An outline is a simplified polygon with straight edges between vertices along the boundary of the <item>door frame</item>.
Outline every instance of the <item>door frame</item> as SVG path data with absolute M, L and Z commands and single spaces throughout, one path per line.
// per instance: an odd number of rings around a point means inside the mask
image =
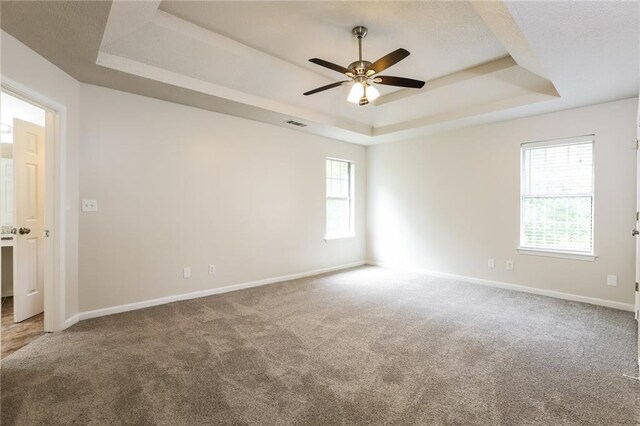
M 67 108 L 58 102 L 54 101 L 34 90 L 0 74 L 0 90 L 44 109 L 46 114 L 45 127 L 45 221 L 44 228 L 50 231 L 50 238 L 44 238 L 45 243 L 44 288 L 44 332 L 51 332 L 62 331 L 67 325 L 65 320 L 66 312 L 65 294 L 66 272 L 65 264 L 66 260 L 66 236 L 65 213 L 66 207 L 63 201 L 67 199 L 66 184 L 67 118 Z

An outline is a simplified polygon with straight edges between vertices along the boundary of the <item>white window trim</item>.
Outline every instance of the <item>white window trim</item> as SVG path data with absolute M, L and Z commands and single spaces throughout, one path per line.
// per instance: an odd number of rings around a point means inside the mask
M 595 226 L 595 207 L 596 203 L 595 190 L 596 163 L 595 154 L 595 134 L 589 134 L 580 136 L 555 139 L 525 143 L 521 143 L 520 156 L 520 194 L 519 198 L 520 206 L 519 237 L 519 246 L 516 251 L 520 254 L 547 257 L 551 257 L 574 260 L 593 261 L 597 258 L 596 251 Z M 535 148 L 558 145 L 567 145 L 584 143 L 591 142 L 593 147 L 592 162 L 592 187 L 591 191 L 592 203 L 592 225 L 591 227 L 592 249 L 591 253 L 578 251 L 546 249 L 522 246 L 523 236 L 523 185 L 522 172 L 524 165 L 524 148 Z
M 325 195 L 324 199 L 325 205 L 325 234 L 324 241 L 329 242 L 349 239 L 356 237 L 355 228 L 355 162 L 352 160 L 334 157 L 326 157 L 324 162 L 325 178 Z M 350 232 L 345 234 L 327 235 L 326 201 L 329 197 L 326 196 L 326 164 L 327 160 L 332 160 L 345 162 L 349 163 L 349 175 L 350 195 L 349 199 L 350 217 Z
M 582 253 L 578 252 L 562 251 L 555 251 L 547 249 L 545 250 L 535 249 L 522 247 L 518 247 L 517 250 L 519 254 L 535 256 L 548 257 L 560 258 L 565 259 L 587 261 L 594 261 L 598 256 L 594 254 Z

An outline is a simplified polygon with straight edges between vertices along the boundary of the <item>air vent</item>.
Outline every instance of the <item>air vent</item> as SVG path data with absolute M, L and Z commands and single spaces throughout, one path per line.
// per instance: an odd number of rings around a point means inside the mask
M 284 122 L 286 123 L 294 126 L 301 127 L 307 127 L 307 125 L 303 123 L 292 120 L 288 120 Z

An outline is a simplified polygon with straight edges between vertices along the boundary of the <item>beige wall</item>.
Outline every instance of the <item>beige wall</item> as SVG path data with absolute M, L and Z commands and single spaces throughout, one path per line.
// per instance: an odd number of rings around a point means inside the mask
M 627 303 L 633 301 L 634 241 L 628 234 L 635 224 L 635 153 L 629 145 L 635 138 L 635 99 L 470 128 L 398 143 L 365 148 L 281 128 L 81 84 L 2 31 L 2 74 L 68 108 L 68 134 L 64 168 L 67 196 L 63 202 L 66 218 L 65 275 L 66 319 L 84 311 L 356 262 L 365 259 L 365 218 L 367 222 L 367 256 L 374 261 L 536 287 Z M 595 243 L 598 260 L 591 262 L 517 255 L 519 206 L 519 145 L 523 142 L 587 134 L 596 133 L 596 190 Z M 324 243 L 324 158 L 328 156 L 354 159 L 357 166 L 357 238 Z M 80 92 L 82 107 L 81 191 L 84 198 L 98 198 L 99 212 L 79 214 Z M 618 274 L 619 287 L 605 286 L 606 274 Z M 192 278 L 184 281 L 181 276 L 183 266 L 192 267 Z M 515 271 L 504 271 L 506 259 L 515 260 Z M 216 276 L 205 275 L 209 262 L 217 266 Z M 496 258 L 496 270 L 485 267 L 488 257 Z M 80 289 L 78 285 L 78 243 L 80 248 Z
M 368 153 L 368 259 L 406 268 L 434 271 L 515 284 L 626 303 L 634 303 L 634 259 L 635 241 L 630 234 L 635 225 L 636 153 L 631 147 L 636 134 L 637 99 L 630 99 L 611 103 L 469 128 L 407 141 L 370 147 Z M 595 133 L 595 250 L 598 258 L 592 262 L 524 255 L 515 252 L 519 242 L 519 191 L 520 143 L 582 135 Z M 618 287 L 607 287 L 606 274 L 618 274 Z M 505 271 L 505 262 L 508 258 L 516 263 L 513 271 Z M 487 258 L 496 258 L 496 269 L 487 268 Z
M 366 152 L 364 147 L 310 135 L 301 132 L 84 84 L 81 88 L 81 198 L 98 199 L 99 212 L 80 214 L 80 311 L 85 311 L 347 264 L 365 260 Z M 350 159 L 356 162 L 356 238 L 325 243 L 325 160 L 327 156 Z M 192 267 L 192 279 L 182 279 L 182 268 Z M 217 271 L 213 277 L 207 274 L 207 264 L 215 264 Z
M 78 157 L 79 135 L 79 83 L 74 79 L 2 30 L 1 35 L 1 70 L 2 76 L 7 77 L 51 100 L 67 108 L 67 129 L 66 150 L 63 172 L 66 178 L 66 199 L 62 200 L 65 217 L 65 252 L 60 254 L 64 260 L 64 264 L 65 318 L 69 319 L 78 313 L 78 194 Z

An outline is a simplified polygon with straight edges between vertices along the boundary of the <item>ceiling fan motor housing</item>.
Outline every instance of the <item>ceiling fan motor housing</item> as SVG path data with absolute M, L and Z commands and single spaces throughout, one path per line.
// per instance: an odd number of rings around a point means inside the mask
M 365 76 L 367 68 L 371 65 L 371 62 L 362 60 L 358 61 L 356 61 L 352 63 L 348 66 L 349 69 L 353 71 L 355 76 Z

